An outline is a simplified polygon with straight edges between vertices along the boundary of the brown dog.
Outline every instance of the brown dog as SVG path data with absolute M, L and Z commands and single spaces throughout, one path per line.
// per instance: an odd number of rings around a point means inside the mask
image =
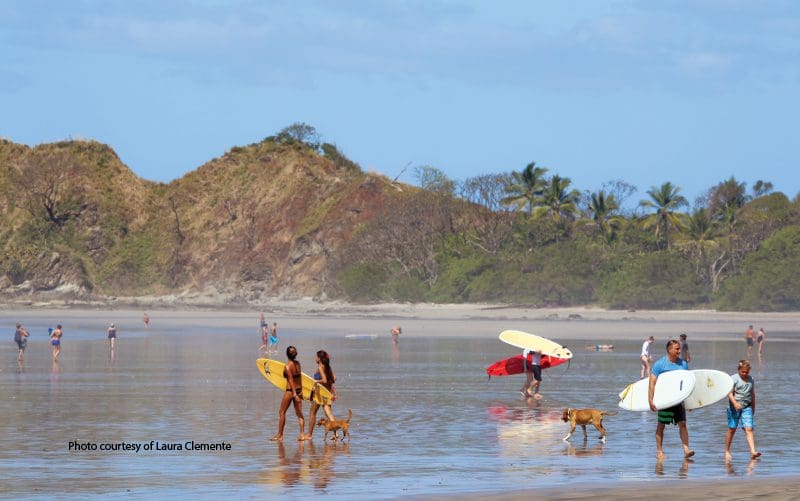
M 563 413 L 562 417 L 562 421 L 570 423 L 570 430 L 567 436 L 562 440 L 567 441 L 571 438 L 577 424 L 582 426 L 585 439 L 587 435 L 586 430 L 586 424 L 593 424 L 601 434 L 600 438 L 601 442 L 605 442 L 606 431 L 602 424 L 603 417 L 606 415 L 616 415 L 618 412 L 607 412 L 594 409 L 576 409 L 566 408 Z
M 318 420 L 317 426 L 324 426 L 325 430 L 324 441 L 326 441 L 329 432 L 333 431 L 333 439 L 335 442 L 338 438 L 337 434 L 338 430 L 342 430 L 342 441 L 346 436 L 349 442 L 350 438 L 349 429 L 349 424 L 352 417 L 352 410 L 348 409 L 348 418 L 345 420 L 328 420 L 327 417 L 323 417 Z

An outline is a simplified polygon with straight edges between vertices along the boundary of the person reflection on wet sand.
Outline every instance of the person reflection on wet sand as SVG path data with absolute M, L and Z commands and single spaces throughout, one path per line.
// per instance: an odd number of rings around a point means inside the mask
M 287 458 L 285 447 L 283 442 L 278 442 L 278 453 L 280 468 L 279 472 L 282 483 L 288 487 L 296 485 L 300 482 L 302 470 L 302 458 L 305 445 L 304 442 L 299 442 L 298 447 L 291 459 Z
M 752 475 L 759 460 L 757 459 L 750 459 L 745 472 L 746 475 Z M 729 476 L 738 476 L 738 475 L 734 467 L 734 463 L 732 462 L 726 462 L 726 471 Z
M 689 466 L 695 462 L 691 459 L 685 457 L 678 472 L 678 478 L 688 478 Z M 658 476 L 664 476 L 664 459 L 657 459 L 655 467 L 655 474 Z
M 310 462 L 311 472 L 314 477 L 313 481 L 315 489 L 322 490 L 326 489 L 333 477 L 332 470 L 333 461 L 335 456 L 341 451 L 336 450 L 340 448 L 342 453 L 349 453 L 349 444 L 342 442 L 341 446 L 335 442 L 324 444 L 321 455 L 315 455 L 313 448 L 311 450 L 312 454 L 312 458 Z

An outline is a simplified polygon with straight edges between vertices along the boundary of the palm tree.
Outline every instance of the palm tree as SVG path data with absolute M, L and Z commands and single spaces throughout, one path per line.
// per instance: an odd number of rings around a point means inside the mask
M 556 220 L 565 217 L 574 217 L 578 210 L 576 205 L 581 193 L 574 189 L 567 191 L 572 181 L 568 178 L 563 178 L 555 174 L 549 181 L 542 194 L 542 205 L 534 210 L 534 217 L 540 217 L 545 214 L 550 215 Z
M 520 172 L 511 172 L 514 182 L 506 186 L 505 191 L 510 195 L 500 200 L 503 205 L 514 205 L 516 210 L 520 210 L 527 206 L 528 214 L 532 213 L 533 209 L 542 193 L 544 184 L 544 176 L 549 169 L 535 166 L 535 162 L 531 162 Z
M 669 250 L 670 244 L 669 234 L 672 228 L 679 230 L 685 228 L 685 214 L 676 211 L 680 208 L 688 205 L 686 198 L 679 194 L 680 188 L 673 185 L 669 182 L 665 182 L 659 188 L 653 187 L 647 192 L 652 200 L 642 200 L 639 206 L 656 209 L 654 213 L 644 218 L 642 225 L 643 229 L 654 229 L 656 238 L 662 240 L 665 247 Z
M 614 194 L 607 194 L 602 190 L 596 193 L 592 193 L 588 206 L 588 208 L 592 215 L 592 218 L 596 224 L 600 233 L 603 237 L 605 242 L 611 243 L 616 236 L 616 231 L 621 225 L 622 218 L 614 213 L 619 209 L 619 205 Z

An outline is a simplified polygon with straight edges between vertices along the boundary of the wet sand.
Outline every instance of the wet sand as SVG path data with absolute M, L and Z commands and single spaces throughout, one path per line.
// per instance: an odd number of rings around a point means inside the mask
M 397 304 L 364 306 L 306 301 L 274 302 L 253 310 L 200 309 L 146 309 L 151 318 L 151 329 L 178 329 L 199 325 L 215 330 L 254 329 L 259 311 L 263 310 L 268 321 L 277 320 L 279 328 L 304 334 L 320 332 L 327 336 L 339 336 L 351 334 L 377 334 L 389 338 L 389 329 L 396 324 L 404 328 L 400 339 L 439 337 L 495 338 L 501 329 L 514 328 L 537 332 L 557 340 L 590 340 L 599 343 L 640 341 L 647 332 L 660 340 L 687 331 L 690 341 L 741 340 L 746 325 L 765 326 L 769 343 L 797 341 L 800 330 L 800 313 L 732 313 L 709 311 L 612 311 L 590 308 L 534 309 L 517 306 L 502 307 L 490 305 L 415 305 Z M 546 489 L 536 489 L 534 477 L 527 483 L 512 483 L 508 491 L 479 492 L 469 489 L 464 493 L 468 498 L 517 499 L 521 497 L 560 499 L 612 498 L 651 499 L 654 492 L 668 492 L 686 499 L 740 499 L 757 495 L 769 499 L 797 499 L 800 495 L 800 476 L 756 475 L 718 479 L 682 478 L 580 483 L 574 478 L 566 479 L 564 487 L 552 488 L 552 479 Z M 142 321 L 143 310 L 104 308 L 63 308 L 45 304 L 37 307 L 0 309 L 0 322 L 10 327 L 18 320 L 26 325 L 46 326 L 57 322 L 65 325 L 70 342 L 78 331 L 102 333 L 109 322 L 115 322 L 124 335 L 135 330 L 146 333 Z M 436 491 L 429 491 L 424 497 L 437 497 Z M 265 421 L 273 426 L 271 412 Z M 553 434 L 562 435 L 560 427 Z M 512 422 L 507 428 L 517 428 Z M 219 436 L 229 438 L 222 431 Z

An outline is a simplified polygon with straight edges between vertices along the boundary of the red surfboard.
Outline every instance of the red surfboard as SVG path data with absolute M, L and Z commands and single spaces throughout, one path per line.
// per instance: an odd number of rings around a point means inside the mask
M 515 356 L 495 362 L 486 368 L 486 373 L 490 376 L 506 376 L 524 373 L 523 364 L 523 356 L 520 354 Z M 542 369 L 546 369 L 560 365 L 569 361 L 569 359 L 547 356 L 549 355 L 542 355 L 541 360 L 541 365 Z M 532 362 L 532 355 L 528 355 L 528 362 Z

